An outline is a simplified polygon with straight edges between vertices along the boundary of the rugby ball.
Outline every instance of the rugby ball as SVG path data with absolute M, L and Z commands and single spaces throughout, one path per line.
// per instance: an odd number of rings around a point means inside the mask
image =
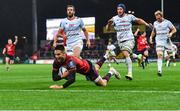
M 57 74 L 61 76 L 62 75 L 63 75 L 64 72 L 68 70 L 66 68 L 62 66 L 62 67 L 59 68 L 59 73 Z

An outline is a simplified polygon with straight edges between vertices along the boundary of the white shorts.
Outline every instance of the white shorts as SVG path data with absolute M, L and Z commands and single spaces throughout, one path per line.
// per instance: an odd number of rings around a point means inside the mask
M 73 50 L 78 47 L 82 52 L 83 46 L 83 41 L 81 40 L 78 41 L 70 44 L 67 44 L 67 50 L 66 50 L 68 55 L 73 55 Z
M 133 40 L 126 40 L 128 41 L 120 42 L 119 41 L 119 46 L 121 51 L 125 51 L 125 50 L 129 52 L 131 54 L 133 49 L 135 45 L 135 41 Z
M 166 49 L 171 49 L 172 45 L 171 42 L 166 42 L 168 41 L 163 42 L 165 41 L 161 42 L 163 41 L 160 41 L 156 42 L 156 51 L 164 51 Z
M 156 46 L 156 51 L 164 51 L 165 50 L 165 46 Z
M 108 53 L 110 57 L 115 57 L 116 55 L 114 51 L 107 51 L 107 53 Z

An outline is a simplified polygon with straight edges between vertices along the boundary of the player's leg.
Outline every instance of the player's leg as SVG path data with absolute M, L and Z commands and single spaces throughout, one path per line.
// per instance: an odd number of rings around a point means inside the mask
M 128 67 L 128 73 L 125 77 L 127 78 L 125 79 L 132 80 L 133 76 L 132 75 L 132 61 L 130 57 L 131 52 L 132 54 L 132 50 L 134 47 L 134 40 L 131 40 L 124 42 L 120 44 L 119 43 L 120 49 L 122 52 L 126 60 L 126 63 Z
M 139 53 L 138 55 L 134 53 L 130 56 L 133 58 L 133 59 L 138 61 L 137 64 L 138 62 L 137 66 L 140 66 L 140 59 L 138 59 L 142 57 L 139 57 Z
M 10 56 L 9 65 L 10 63 L 10 65 L 14 63 L 14 56 Z
M 147 66 L 148 62 L 149 53 L 147 48 L 144 52 L 144 56 L 146 57 L 145 60 L 145 66 Z
M 162 69 L 163 55 L 164 47 L 162 46 L 157 46 L 156 51 L 157 51 L 157 55 L 158 59 L 157 59 L 158 73 L 157 72 L 158 76 L 162 76 Z
M 75 55 L 73 53 L 73 49 L 72 51 L 73 47 L 69 44 L 67 44 L 66 51 L 66 53 L 69 55 L 73 55 L 71 56 Z
M 172 55 L 172 57 L 173 65 L 176 66 L 176 61 L 175 54 L 177 53 L 173 52 Z
M 73 56 L 80 58 L 81 58 L 80 55 L 82 51 L 83 47 L 83 43 L 84 42 L 80 41 L 75 44 L 74 45 L 73 47 L 72 45 L 73 49 Z
M 116 59 L 116 55 L 114 51 L 111 51 L 112 59 L 117 65 L 118 63 Z
M 110 69 L 111 65 L 112 57 L 109 57 L 108 60 L 108 65 Z
M 100 71 L 99 70 L 102 66 L 104 63 L 109 57 L 107 54 L 107 53 L 101 58 L 99 58 L 101 59 L 94 64 L 96 71 Z
M 128 67 L 128 73 L 125 77 L 129 80 L 132 80 L 133 76 L 132 78 L 132 61 L 130 57 L 130 55 L 128 51 L 122 51 L 123 54 L 126 60 L 126 63 Z
M 106 50 L 106 52 L 104 56 L 106 56 L 107 62 L 109 67 L 111 67 L 111 61 L 112 59 L 110 55 L 110 50 Z
M 95 81 L 96 85 L 101 86 L 107 86 L 108 83 L 110 79 L 114 74 L 116 78 L 119 79 L 121 78 L 120 73 L 117 72 L 114 68 L 110 68 L 109 72 L 102 78 L 99 76 Z
M 143 69 L 145 69 L 145 56 L 142 56 L 141 61 L 142 61 L 141 64 Z
M 120 78 L 120 74 L 118 73 L 117 72 L 115 69 L 110 68 L 109 72 L 106 74 L 107 75 L 102 78 L 101 77 L 98 72 L 97 72 L 95 68 L 89 60 L 88 62 L 90 66 L 90 71 L 87 75 L 87 76 L 90 80 L 95 82 L 96 85 L 101 86 L 106 86 L 110 78 L 111 78 L 114 74 L 116 78 L 119 79 Z
M 142 66 L 144 70 L 145 67 L 145 61 L 148 56 L 148 50 L 146 49 L 145 48 L 142 52 L 143 56 L 142 57 Z
M 166 67 L 169 67 L 170 59 L 170 58 L 166 50 L 164 52 L 164 56 L 166 63 Z
M 141 67 L 142 60 L 142 56 L 144 56 L 140 53 L 136 56 L 138 56 L 137 60 L 138 58 L 138 66 Z
M 9 68 L 9 63 L 10 59 L 7 55 L 5 59 L 6 65 L 6 70 L 8 71 L 10 67 Z

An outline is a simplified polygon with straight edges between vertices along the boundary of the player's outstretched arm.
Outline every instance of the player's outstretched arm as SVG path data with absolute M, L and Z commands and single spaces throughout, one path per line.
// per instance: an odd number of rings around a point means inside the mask
M 52 77 L 53 81 L 57 81 L 62 79 L 62 78 L 59 74 L 58 76 L 58 72 L 54 70 L 52 72 Z
M 82 29 L 84 34 L 86 38 L 86 45 L 89 49 L 91 45 L 88 32 L 86 29 L 87 28 L 84 28 Z
M 64 87 L 61 85 L 52 85 L 48 87 L 51 89 L 62 89 Z
M 4 48 L 2 53 L 4 56 L 6 52 L 6 48 Z
M 152 24 L 151 23 L 147 23 L 147 22 L 140 18 L 137 18 L 135 22 L 139 24 L 144 25 L 152 29 Z
M 177 32 L 177 31 L 175 27 L 173 26 L 171 29 L 170 34 L 169 32 L 168 37 L 173 37 L 171 36 Z
M 155 28 L 153 28 L 153 29 L 150 36 L 150 44 L 153 44 L 153 38 L 155 35 Z
M 70 75 L 66 78 L 68 80 L 62 85 L 52 85 L 48 88 L 55 89 L 61 89 L 66 88 L 75 82 L 75 73 L 74 73 Z
M 18 36 L 15 36 L 15 40 L 14 44 L 15 46 L 18 42 Z
M 113 21 L 112 17 L 109 21 L 108 19 L 108 22 L 106 26 L 106 30 L 108 30 L 109 31 L 112 26 L 113 22 Z
M 137 36 L 139 31 L 141 30 L 138 28 L 137 27 L 136 33 L 135 31 L 134 36 Z
M 64 34 L 63 33 L 63 29 L 59 29 L 57 34 L 54 36 L 53 41 L 53 46 L 56 47 L 58 39 L 58 37 L 63 37 L 64 39 L 66 35 Z

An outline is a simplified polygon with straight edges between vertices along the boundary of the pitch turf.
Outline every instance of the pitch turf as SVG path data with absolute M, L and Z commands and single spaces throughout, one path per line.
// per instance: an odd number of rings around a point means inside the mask
M 121 72 L 122 78 L 121 80 L 116 80 L 113 76 L 107 87 L 100 87 L 96 86 L 91 82 L 85 80 L 84 76 L 77 75 L 76 81 L 73 85 L 66 89 L 62 90 L 52 90 L 47 87 L 53 84 L 62 84 L 64 81 L 54 82 L 51 79 L 51 65 L 13 65 L 10 71 L 6 71 L 4 65 L 0 65 L 0 110 L 141 110 L 139 109 L 148 110 L 175 110 L 180 109 L 180 63 L 177 63 L 176 67 L 171 66 L 170 68 L 163 67 L 163 77 L 158 77 L 156 73 L 156 63 L 152 63 L 144 70 L 140 67 L 133 63 L 134 81 L 127 81 L 124 76 L 125 76 L 127 70 L 125 64 L 118 65 L 114 64 L 113 65 L 117 70 Z M 101 75 L 107 74 L 108 69 L 106 63 L 100 71 Z

